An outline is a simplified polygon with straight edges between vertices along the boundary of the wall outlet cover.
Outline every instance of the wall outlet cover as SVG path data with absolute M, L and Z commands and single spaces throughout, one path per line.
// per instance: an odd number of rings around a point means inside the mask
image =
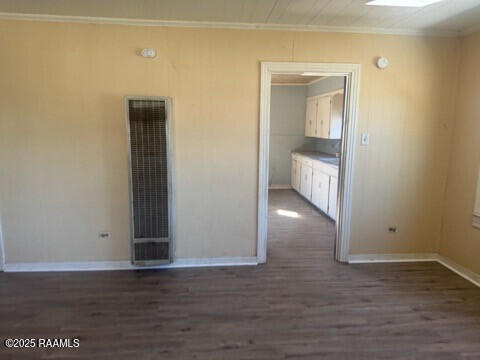
M 361 145 L 369 145 L 370 139 L 370 134 L 368 133 L 362 133 L 361 138 Z

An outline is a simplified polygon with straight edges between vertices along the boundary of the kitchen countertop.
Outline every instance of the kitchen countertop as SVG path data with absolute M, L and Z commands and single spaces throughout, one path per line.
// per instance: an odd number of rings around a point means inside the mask
M 291 153 L 294 153 L 310 158 L 314 160 L 321 161 L 338 167 L 339 165 L 340 158 L 336 157 L 333 155 L 325 153 L 320 152 L 308 151 L 294 151 Z

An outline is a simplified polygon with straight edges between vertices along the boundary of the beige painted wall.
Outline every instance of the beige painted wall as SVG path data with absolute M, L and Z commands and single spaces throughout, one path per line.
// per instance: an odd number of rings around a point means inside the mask
M 475 272 L 480 274 L 480 229 L 472 228 L 472 214 L 474 206 L 477 177 L 480 164 L 480 39 L 480 31 L 463 39 L 461 45 L 458 90 L 451 158 L 448 175 L 448 184 L 445 199 L 444 222 L 439 250 L 440 254 Z
M 0 21 L 0 164 L 0 210 L 2 218 L 7 262 L 105 260 L 129 259 L 129 227 L 126 147 L 123 99 L 124 95 L 159 95 L 173 97 L 177 242 L 177 257 L 255 256 L 256 242 L 260 61 L 346 62 L 362 64 L 360 107 L 358 131 L 371 133 L 371 146 L 357 148 L 355 171 L 351 249 L 353 253 L 380 253 L 429 252 L 435 250 L 440 232 L 442 205 L 448 162 L 454 89 L 456 78 L 458 39 L 447 39 L 363 34 L 134 27 L 109 25 Z M 158 58 L 151 60 L 137 56 L 136 51 L 144 46 L 158 49 Z M 380 72 L 373 64 L 377 55 L 389 57 L 390 67 Z M 98 239 L 98 231 L 111 231 L 112 239 Z M 388 225 L 398 225 L 399 233 L 390 236 L 387 231 Z

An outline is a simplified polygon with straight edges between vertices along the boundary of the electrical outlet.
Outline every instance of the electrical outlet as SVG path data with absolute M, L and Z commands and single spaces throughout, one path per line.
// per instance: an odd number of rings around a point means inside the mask
M 388 231 L 392 233 L 396 233 L 398 232 L 397 227 L 390 227 L 389 226 Z
M 369 145 L 370 139 L 370 134 L 368 133 L 362 133 L 361 136 L 361 146 L 362 144 L 364 146 Z
M 110 233 L 108 232 L 100 232 L 99 234 L 99 238 L 110 238 Z

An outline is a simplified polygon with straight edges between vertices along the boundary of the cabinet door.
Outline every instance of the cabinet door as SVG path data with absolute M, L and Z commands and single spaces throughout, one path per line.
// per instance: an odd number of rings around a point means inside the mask
M 344 93 L 338 93 L 332 96 L 331 109 L 330 126 L 330 130 L 329 139 L 341 139 L 342 133 L 343 116 L 344 100 Z
M 301 177 L 301 168 L 302 166 L 301 161 L 297 160 L 296 162 L 296 166 L 295 177 L 296 175 L 295 184 L 295 190 L 299 191 L 300 193 Z
M 303 196 L 309 200 L 311 200 L 312 180 L 312 167 L 302 164 L 301 169 L 301 179 L 300 192 Z
M 329 201 L 328 204 L 328 215 L 334 220 L 336 220 L 337 210 L 337 202 L 338 182 L 338 178 L 334 177 L 330 177 Z
M 310 137 L 315 137 L 316 129 L 317 106 L 317 100 L 315 99 L 307 99 L 306 106 L 306 115 L 305 132 L 305 136 Z
M 297 179 L 296 174 L 296 167 L 297 162 L 296 160 L 292 158 L 291 163 L 291 185 L 293 189 L 297 189 L 296 180 Z
M 317 113 L 316 124 L 316 137 L 323 138 L 329 138 L 330 128 L 331 104 L 331 96 L 323 96 L 318 99 Z
M 328 209 L 329 195 L 329 183 L 330 177 L 326 174 L 318 170 L 313 170 L 312 191 L 312 203 L 325 213 L 327 213 Z

